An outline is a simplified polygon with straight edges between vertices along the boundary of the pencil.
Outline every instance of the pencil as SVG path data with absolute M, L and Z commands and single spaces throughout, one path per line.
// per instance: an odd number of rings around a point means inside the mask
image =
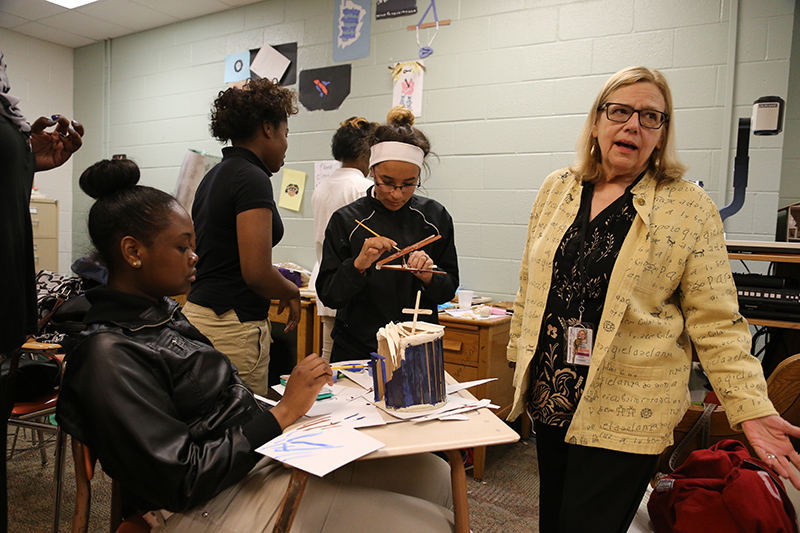
M 381 237 L 382 236 L 377 233 L 369 228 L 360 221 L 358 219 L 354 219 L 356 223 L 372 234 L 377 237 Z M 400 252 L 400 248 L 395 245 L 393 248 L 395 251 Z
M 331 369 L 360 369 L 367 368 L 368 365 L 364 364 L 352 364 L 350 365 L 331 365 Z

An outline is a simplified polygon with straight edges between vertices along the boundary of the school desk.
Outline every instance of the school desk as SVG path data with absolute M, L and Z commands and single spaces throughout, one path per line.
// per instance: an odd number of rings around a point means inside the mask
M 408 421 L 360 429 L 363 433 L 384 443 L 384 447 L 365 456 L 361 460 L 435 452 L 444 452 L 450 461 L 456 533 L 469 533 L 469 516 L 465 468 L 459 449 L 517 442 L 519 435 L 487 408 L 464 413 L 469 419 L 465 421 L 442 421 L 436 420 L 417 424 Z M 302 497 L 308 474 L 293 468 L 291 480 L 282 504 L 280 513 L 274 532 L 288 532 Z M 475 398 L 466 390 L 457 393 L 467 398 Z M 381 413 L 386 420 L 396 420 L 388 414 Z M 447 383 L 456 382 L 448 373 Z M 345 379 L 339 383 L 356 385 Z

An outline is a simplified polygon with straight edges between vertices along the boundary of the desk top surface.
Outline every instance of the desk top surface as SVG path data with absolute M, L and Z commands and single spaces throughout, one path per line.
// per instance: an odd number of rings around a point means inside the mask
M 407 455 L 515 442 L 519 439 L 519 435 L 489 409 L 484 408 L 463 413 L 470 419 L 466 421 L 446 421 L 436 420 L 418 423 L 406 421 L 359 429 L 364 433 L 384 443 L 384 447 L 364 457 L 364 459 Z M 463 389 L 458 394 L 474 400 L 474 395 Z M 391 422 L 398 420 L 382 412 L 384 419 Z M 457 383 L 448 373 L 447 383 Z

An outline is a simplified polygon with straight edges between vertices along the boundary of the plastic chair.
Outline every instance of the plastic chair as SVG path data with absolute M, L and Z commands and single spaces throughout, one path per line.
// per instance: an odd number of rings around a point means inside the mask
M 91 503 L 91 481 L 93 477 L 96 463 L 96 458 L 88 447 L 73 437 L 72 442 L 72 449 L 75 466 L 76 482 L 76 502 L 72 525 L 72 533 L 86 533 L 88 529 Z M 137 515 L 124 519 L 122 515 L 121 490 L 119 483 L 112 479 L 112 492 L 109 528 L 110 533 L 148 533 L 151 529 L 141 516 Z
M 31 429 L 34 435 L 38 436 L 38 445 L 33 437 L 33 449 L 40 449 L 43 465 L 47 465 L 47 457 L 45 448 L 46 442 L 43 437 L 43 433 L 47 432 L 55 435 L 55 456 L 54 475 L 55 491 L 53 532 L 57 533 L 59 524 L 63 478 L 64 452 L 64 435 L 59 426 L 42 422 L 45 418 L 55 413 L 58 391 L 52 391 L 34 400 L 25 402 L 15 402 L 7 425 Z M 22 354 L 40 354 L 62 362 L 63 356 L 58 356 L 51 353 L 62 348 L 57 344 L 48 344 L 29 341 L 21 347 Z M 11 452 L 8 458 L 12 458 L 15 451 L 18 436 L 16 433 L 12 442 Z

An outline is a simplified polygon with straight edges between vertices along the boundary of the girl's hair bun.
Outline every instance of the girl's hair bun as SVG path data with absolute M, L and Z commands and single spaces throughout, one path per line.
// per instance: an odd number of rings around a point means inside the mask
M 87 168 L 81 175 L 79 179 L 80 188 L 89 196 L 96 199 L 114 194 L 121 190 L 135 186 L 140 178 L 140 170 L 134 161 L 126 159 L 114 159 L 112 160 L 102 160 Z
M 392 124 L 413 126 L 415 119 L 413 111 L 403 106 L 398 105 L 390 109 L 386 118 L 388 124 Z

